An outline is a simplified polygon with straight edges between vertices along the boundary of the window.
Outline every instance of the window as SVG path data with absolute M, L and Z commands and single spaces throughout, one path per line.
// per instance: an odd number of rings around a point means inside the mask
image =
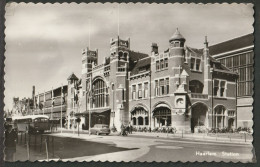
M 144 84 L 144 98 L 147 98 L 148 96 L 148 89 L 149 91 L 148 86 L 148 82 L 147 82 L 145 83 Z
M 136 99 L 136 85 L 132 85 L 132 99 Z
M 226 81 L 220 80 L 214 80 L 214 96 L 223 97 L 227 96 L 226 95 Z
M 160 69 L 163 69 L 164 67 L 164 61 L 162 60 L 160 60 Z
M 196 70 L 199 71 L 200 69 L 200 64 L 201 60 L 200 59 L 196 59 Z
M 237 95 L 240 96 L 251 96 L 253 93 L 253 60 L 254 52 L 252 51 L 247 53 L 242 53 L 238 55 L 236 55 L 229 57 L 221 59 L 223 62 L 225 59 L 225 66 L 229 68 L 229 69 L 233 71 L 238 72 L 239 76 L 237 88 Z
M 159 94 L 159 89 L 158 86 L 159 88 L 158 80 L 155 80 L 155 96 L 158 96 Z
M 163 58 L 163 54 L 161 55 L 160 56 L 160 60 L 156 61 L 156 71 L 158 71 L 168 68 L 168 58 Z
M 160 95 L 164 95 L 165 90 L 164 89 L 164 79 L 160 79 L 160 84 L 159 82 L 160 90 Z
M 219 81 L 218 80 L 214 80 L 214 96 L 217 96 L 218 95 L 219 85 Z
M 165 88 L 166 86 L 165 90 L 166 88 L 166 94 L 169 94 L 169 78 L 166 78 L 166 85 Z
M 159 71 L 160 70 L 160 66 L 159 61 L 156 61 L 156 71 Z
M 221 81 L 220 84 L 220 97 L 222 97 L 226 96 L 225 93 L 226 86 L 226 82 L 225 81 Z
M 191 58 L 191 62 L 190 67 L 192 69 L 194 69 L 195 62 L 195 58 Z
M 164 95 L 169 94 L 169 78 L 165 78 L 167 79 L 161 79 L 158 81 L 159 80 L 155 80 L 155 96 L 160 96 Z
M 167 68 L 168 68 L 168 58 L 165 58 L 164 61 L 164 67 Z
M 142 84 L 138 84 L 138 98 L 142 98 Z
M 104 103 L 109 101 L 105 98 L 109 97 L 105 94 L 107 94 L 107 89 L 105 85 L 105 82 L 103 80 L 99 79 L 98 78 L 95 82 L 94 80 L 93 87 L 93 93 L 94 91 L 93 100 L 93 107 L 95 108 L 104 107 L 109 104 L 104 105 L 106 104 Z
M 178 41 L 174 42 L 174 47 L 180 47 L 180 42 L 176 42 Z

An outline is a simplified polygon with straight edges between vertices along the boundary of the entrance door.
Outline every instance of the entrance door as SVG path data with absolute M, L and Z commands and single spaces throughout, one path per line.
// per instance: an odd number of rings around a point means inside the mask
M 207 124 L 206 126 L 207 117 L 206 119 L 208 109 L 206 105 L 201 103 L 200 103 L 196 104 L 196 105 L 192 107 L 191 120 L 191 130 L 193 134 L 195 132 L 195 128 L 204 127 L 206 128 Z

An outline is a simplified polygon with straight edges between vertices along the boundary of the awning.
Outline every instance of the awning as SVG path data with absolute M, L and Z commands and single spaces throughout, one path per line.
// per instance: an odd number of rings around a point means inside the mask
M 100 113 L 107 112 L 111 110 L 110 108 L 100 108 L 98 109 L 93 109 L 89 110 L 79 113 L 75 113 L 75 116 L 77 116 L 89 114 L 90 111 L 91 114 L 96 113 Z

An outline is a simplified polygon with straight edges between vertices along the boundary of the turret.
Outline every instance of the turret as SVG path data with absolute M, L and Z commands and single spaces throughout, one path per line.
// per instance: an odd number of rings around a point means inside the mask
M 169 46 L 170 44 L 169 52 L 169 56 L 173 58 L 172 59 L 169 63 L 169 66 L 172 66 L 175 70 L 174 69 L 174 74 L 180 74 L 181 72 L 179 67 L 182 67 L 184 63 L 185 53 L 184 47 L 185 39 L 181 34 L 177 28 L 175 32 L 171 38 L 169 40 Z

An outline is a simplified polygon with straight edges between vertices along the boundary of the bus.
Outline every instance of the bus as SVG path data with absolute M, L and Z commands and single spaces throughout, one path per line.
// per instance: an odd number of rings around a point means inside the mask
M 30 133 L 35 133 L 37 132 L 44 133 L 45 130 L 50 130 L 50 121 L 48 116 L 44 115 L 29 115 L 25 116 L 16 116 L 12 117 L 12 120 L 14 124 L 14 127 L 18 129 L 16 130 L 19 132 L 24 132 L 28 131 Z

